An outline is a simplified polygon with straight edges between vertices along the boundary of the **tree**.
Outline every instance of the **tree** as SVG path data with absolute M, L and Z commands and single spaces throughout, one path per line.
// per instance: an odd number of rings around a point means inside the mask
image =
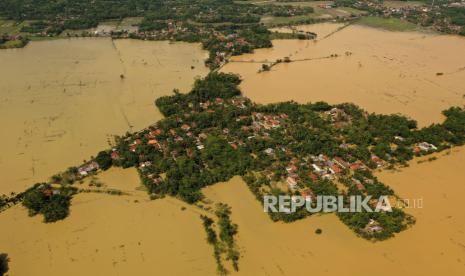
M 8 265 L 9 259 L 7 254 L 2 253 L 1 255 L 0 253 L 0 276 L 1 276 L 5 275 L 6 271 L 7 273 L 9 269 Z
M 107 151 L 100 151 L 95 159 L 95 160 L 98 164 L 100 168 L 100 169 L 105 170 L 109 169 L 112 165 L 112 161 L 111 156 Z
M 44 207 L 45 201 L 46 200 L 44 195 L 41 190 L 37 189 L 33 189 L 25 194 L 23 201 L 23 205 L 29 210 L 29 215 L 33 216 L 34 215 L 38 214 L 42 209 Z

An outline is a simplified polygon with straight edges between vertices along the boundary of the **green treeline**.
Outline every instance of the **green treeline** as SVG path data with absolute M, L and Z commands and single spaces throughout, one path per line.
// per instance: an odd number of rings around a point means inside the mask
M 215 206 L 215 214 L 218 220 L 217 224 L 217 228 L 219 228 L 219 234 L 217 234 L 214 228 L 215 227 L 214 220 L 207 216 L 201 215 L 204 227 L 207 234 L 207 242 L 214 247 L 214 256 L 217 263 L 217 269 L 219 274 L 224 275 L 228 273 L 222 262 L 224 254 L 224 259 L 230 261 L 235 271 L 239 271 L 239 263 L 240 253 L 238 252 L 235 240 L 235 235 L 237 234 L 238 228 L 236 224 L 233 224 L 230 218 L 231 213 L 231 209 L 227 204 L 220 203 Z

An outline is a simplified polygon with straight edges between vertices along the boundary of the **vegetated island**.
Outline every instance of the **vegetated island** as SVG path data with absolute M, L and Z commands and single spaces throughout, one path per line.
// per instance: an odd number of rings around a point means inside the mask
M 370 114 L 353 104 L 330 105 L 324 102 L 301 104 L 290 102 L 263 105 L 254 103 L 242 95 L 238 86 L 241 81 L 238 75 L 212 72 L 203 79 L 197 79 L 190 93 L 182 94 L 174 89 L 174 95 L 158 98 L 155 103 L 165 118 L 141 131 L 116 137 L 114 146 L 110 149 L 102 151 L 90 161 L 57 174 L 46 183 L 38 183 L 23 193 L 0 197 L 0 208 L 5 209 L 21 201 L 29 210 L 31 215 L 43 214 L 46 223 L 63 219 L 68 215 L 71 197 L 82 191 L 75 183 L 87 177 L 116 166 L 125 168 L 136 167 L 151 198 L 156 199 L 167 195 L 176 197 L 189 203 L 195 203 L 203 198 L 201 191 L 203 187 L 228 180 L 237 174 L 241 176 L 261 203 L 264 195 L 300 195 L 314 197 L 321 195 L 356 195 L 377 197 L 381 195 L 396 197 L 394 191 L 377 179 L 372 172 L 376 169 L 404 165 L 415 156 L 428 154 L 461 145 L 465 142 L 465 108 L 452 107 L 444 111 L 445 121 L 441 124 L 436 124 L 419 129 L 415 121 L 400 115 L 388 115 Z M 395 205 L 392 212 L 381 212 L 337 213 L 339 219 L 361 237 L 371 240 L 381 240 L 389 238 L 413 224 L 416 220 Z M 301 208 L 294 213 L 269 213 L 272 220 L 290 222 L 310 216 L 309 212 Z M 376 199 L 369 204 L 377 205 Z

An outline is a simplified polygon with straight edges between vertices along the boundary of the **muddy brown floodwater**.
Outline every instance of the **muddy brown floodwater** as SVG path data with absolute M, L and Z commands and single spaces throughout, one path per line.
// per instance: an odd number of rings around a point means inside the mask
M 135 40 L 118 40 L 87 38 L 83 39 L 58 40 L 34 42 L 23 49 L 0 51 L 0 125 L 2 125 L 2 134 L 0 146 L 0 194 L 20 191 L 36 182 L 44 181 L 53 174 L 70 166 L 78 164 L 108 146 L 108 141 L 115 135 L 121 135 L 128 131 L 140 129 L 160 119 L 161 115 L 154 105 L 154 100 L 160 96 L 169 94 L 175 87 L 183 91 L 189 90 L 196 76 L 204 76 L 208 71 L 204 64 L 207 53 L 197 44 L 158 42 L 150 42 Z
M 106 146 L 106 137 L 129 130 L 141 128 L 161 117 L 153 106 L 154 98 L 168 93 L 175 87 L 185 90 L 191 85 L 195 75 L 205 75 L 206 69 L 201 65 L 205 54 L 198 45 L 159 43 L 125 40 L 112 42 L 105 39 L 81 39 L 33 43 L 23 50 L 0 52 L 0 121 L 6 131 L 2 132 L 0 162 L 1 192 L 21 188 L 78 162 Z M 313 216 L 291 224 L 273 223 L 263 211 L 261 206 L 239 177 L 204 189 L 204 194 L 214 202 L 224 202 L 232 206 L 232 220 L 240 226 L 237 241 L 241 254 L 239 275 L 413 275 L 465 275 L 465 216 L 461 205 L 465 178 L 465 147 L 437 154 L 438 160 L 419 163 L 415 160 L 399 172 L 376 172 L 379 178 L 394 189 L 400 197 L 423 200 L 423 208 L 406 210 L 417 218 L 417 224 L 388 241 L 372 243 L 358 237 L 333 215 Z M 440 111 L 452 105 L 463 105 L 465 90 L 465 38 L 418 33 L 393 33 L 363 27 L 351 26 L 326 37 L 342 25 L 322 24 L 302 28 L 320 33 L 318 41 L 275 41 L 273 49 L 259 50 L 254 54 L 233 58 L 237 60 L 271 61 L 288 55 L 293 59 L 316 58 L 338 53 L 338 58 L 297 62 L 275 66 L 271 72 L 257 74 L 260 63 L 230 63 L 222 70 L 240 73 L 244 77 L 243 92 L 257 102 L 267 103 L 292 99 L 301 102 L 324 100 L 331 102 L 354 102 L 373 112 L 407 114 L 424 125 L 442 120 Z M 16 206 L 0 214 L 0 251 L 10 254 L 10 275 L 214 275 L 216 266 L 199 217 L 203 211 L 172 198 L 150 201 L 142 189 L 136 170 L 112 168 L 96 177 L 103 189 L 116 188 L 126 192 L 123 196 L 90 193 L 78 195 L 73 199 L 70 216 L 65 220 L 50 224 L 43 224 L 40 217 L 29 218 L 23 206 Z M 320 236 L 314 233 L 317 228 L 324 230 Z
M 149 200 L 146 192 L 136 190 L 140 184 L 139 176 L 135 169 L 124 170 L 115 168 L 98 175 L 98 180 L 107 188 L 119 188 L 129 195 L 113 196 L 103 193 L 82 193 L 73 198 L 70 216 L 65 220 L 50 224 L 44 224 L 41 217 L 27 217 L 27 211 L 21 206 L 16 206 L 0 214 L 1 231 L 0 240 L 0 251 L 7 252 L 10 259 L 10 275 L 20 276 L 41 275 L 156 275 L 214 275 L 216 267 L 211 248 L 205 241 L 205 233 L 200 219 L 198 210 L 180 201 L 170 198 L 153 201 Z
M 416 119 L 421 126 L 442 121 L 441 111 L 453 105 L 465 105 L 465 37 L 412 32 L 390 32 L 356 25 L 352 25 L 339 31 L 341 24 L 326 24 L 300 27 L 306 31 L 312 31 L 319 34 L 317 41 L 275 40 L 273 49 L 261 49 L 252 54 L 235 57 L 232 62 L 223 67 L 222 71 L 240 73 L 244 78 L 242 88 L 246 96 L 259 103 L 267 103 L 293 100 L 304 103 L 323 100 L 332 103 L 353 102 L 371 112 L 388 114 L 393 113 L 400 113 Z M 271 62 L 287 56 L 293 60 L 314 59 L 276 65 L 270 72 L 258 73 L 261 64 L 243 62 L 248 61 L 258 62 L 267 60 Z M 335 54 L 339 57 L 324 59 L 318 59 Z
M 280 223 L 273 223 L 263 211 L 260 204 L 240 178 L 235 178 L 228 182 L 209 187 L 204 190 L 207 197 L 217 202 L 224 202 L 232 206 L 232 220 L 239 225 L 238 243 L 241 252 L 240 271 L 239 275 L 309 275 L 309 271 L 314 275 L 360 275 L 367 276 L 376 274 L 381 276 L 404 275 L 413 275 L 418 276 L 447 274 L 456 276 L 465 275 L 465 216 L 462 205 L 463 200 L 465 172 L 463 165 L 465 161 L 465 147 L 454 149 L 449 155 L 439 154 L 436 161 L 418 164 L 416 160 L 411 162 L 411 166 L 399 172 L 378 172 L 378 177 L 393 188 L 404 199 L 423 199 L 423 208 L 405 210 L 416 217 L 417 223 L 411 228 L 386 241 L 374 243 L 359 238 L 333 214 L 310 217 L 290 224 Z M 324 232 L 319 236 L 313 232 L 319 227 Z

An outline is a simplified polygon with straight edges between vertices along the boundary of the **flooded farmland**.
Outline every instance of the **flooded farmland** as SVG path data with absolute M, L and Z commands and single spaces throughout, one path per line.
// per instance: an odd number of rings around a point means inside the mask
M 112 135 L 139 129 L 162 117 L 152 103 L 155 98 L 170 93 L 173 88 L 188 90 L 196 75 L 206 75 L 207 69 L 202 65 L 206 54 L 198 45 L 179 43 L 97 39 L 75 39 L 35 42 L 22 50 L 0 51 L 0 121 L 5 129 L 0 147 L 0 193 L 20 190 L 90 156 L 108 145 Z M 399 172 L 377 172 L 378 178 L 393 188 L 403 198 L 423 198 L 423 208 L 406 210 L 417 218 L 417 224 L 388 241 L 372 243 L 358 237 L 333 215 L 314 216 L 291 224 L 273 223 L 263 211 L 260 204 L 239 177 L 204 189 L 207 199 L 228 204 L 232 207 L 232 221 L 240 225 L 237 240 L 241 255 L 238 275 L 332 275 L 436 275 L 447 271 L 447 275 L 465 275 L 465 218 L 460 197 L 463 192 L 465 151 L 463 147 L 438 155 L 438 160 L 420 163 L 415 160 Z M 465 38 L 418 33 L 394 33 L 352 25 L 337 32 L 339 24 L 321 24 L 301 28 L 321 34 L 317 42 L 280 40 L 274 42 L 275 48 L 259 50 L 254 54 L 235 57 L 236 61 L 253 61 L 258 63 L 232 62 L 222 69 L 243 75 L 242 91 L 255 101 L 264 103 L 291 100 L 302 102 L 324 100 L 332 103 L 353 102 L 372 112 L 405 114 L 425 125 L 442 120 L 440 111 L 452 105 L 463 105 L 465 90 Z M 104 188 L 117 188 L 128 194 L 115 197 L 104 193 L 81 193 L 73 199 L 70 216 L 65 220 L 50 224 L 43 224 L 40 217 L 29 218 L 23 206 L 16 206 L 0 214 L 1 235 L 0 240 L 1 250 L 10 254 L 10 275 L 188 275 L 214 275 L 216 267 L 212 247 L 207 244 L 199 216 L 202 211 L 172 198 L 150 201 L 146 193 L 139 188 L 140 181 L 135 169 L 125 170 L 114 168 L 97 176 Z M 257 74 L 261 61 L 285 57 L 313 60 L 276 65 L 270 72 Z M 320 236 L 314 233 L 316 228 L 324 230 Z M 317 60 L 332 54 L 340 56 Z
M 465 275 L 465 269 L 465 216 L 461 206 L 465 174 L 463 167 L 465 160 L 465 148 L 461 147 L 446 155 L 440 154 L 437 161 L 418 164 L 416 160 L 411 162 L 410 167 L 398 172 L 386 172 L 378 173 L 378 177 L 393 188 L 404 199 L 423 199 L 423 208 L 405 210 L 417 218 L 416 225 L 387 241 L 373 243 L 358 237 L 332 214 L 311 217 L 289 224 L 272 222 L 262 210 L 262 206 L 248 189 L 246 184 L 239 178 L 207 188 L 204 192 L 211 200 L 228 203 L 232 208 L 232 220 L 239 225 L 238 245 L 241 249 L 240 275 L 309 275 L 307 268 L 315 275 L 372 275 L 376 270 L 376 275 L 388 276 L 393 275 L 437 275 L 447 271 L 448 275 Z M 318 227 L 324 232 L 320 236 L 314 233 Z
M 160 42 L 149 42 L 134 40 L 88 39 L 69 39 L 35 42 L 22 49 L 0 51 L 0 123 L 3 127 L 0 149 L 0 173 L 2 180 L 0 184 L 0 194 L 20 191 L 36 182 L 43 181 L 55 173 L 72 165 L 78 164 L 100 150 L 108 147 L 108 142 L 115 135 L 143 128 L 161 118 L 161 114 L 157 110 L 153 103 L 156 98 L 171 93 L 174 87 L 186 92 L 191 86 L 195 77 L 205 75 L 208 71 L 203 62 L 207 54 L 196 44 Z
M 135 190 L 141 184 L 136 169 L 110 169 L 97 177 L 104 186 L 122 189 L 129 194 L 120 196 L 112 196 L 105 193 L 81 193 L 73 199 L 71 213 L 68 219 L 51 224 L 44 224 L 40 216 L 30 218 L 23 206 L 16 206 L 9 210 L 0 214 L 2 233 L 0 237 L 1 250 L 8 253 L 10 260 L 10 275 L 57 275 L 214 275 L 216 267 L 212 254 L 212 249 L 205 241 L 205 233 L 200 219 L 198 210 L 180 201 L 170 198 L 153 201 L 149 200 L 146 192 Z
M 242 87 L 245 94 L 256 102 L 265 103 L 293 100 L 300 102 L 318 101 L 323 100 L 331 103 L 354 102 L 369 111 L 388 114 L 393 113 L 400 113 L 416 119 L 421 126 L 442 120 L 441 111 L 451 106 L 465 104 L 465 42 L 465 38 L 461 37 L 414 32 L 391 32 L 355 25 L 340 30 L 341 24 L 318 24 L 301 27 L 303 31 L 312 31 L 319 34 L 317 41 L 275 40 L 273 49 L 258 50 L 253 54 L 239 56 L 234 58 L 234 62 L 227 64 L 222 70 L 226 72 L 238 72 L 245 78 Z M 270 62 L 287 57 L 297 62 L 277 64 L 269 72 L 258 73 L 262 62 Z

